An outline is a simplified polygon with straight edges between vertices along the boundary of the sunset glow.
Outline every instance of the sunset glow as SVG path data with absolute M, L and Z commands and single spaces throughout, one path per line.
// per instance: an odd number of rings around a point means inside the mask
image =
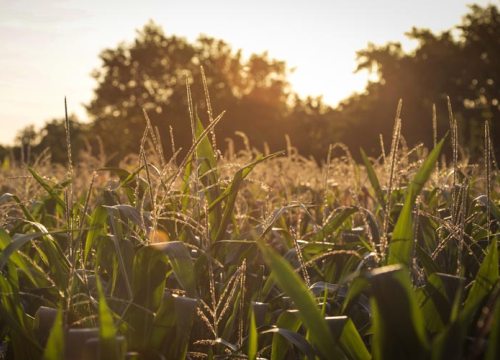
M 173 34 L 193 40 L 201 33 L 225 40 L 236 49 L 241 48 L 245 54 L 268 51 L 271 57 L 284 60 L 295 70 L 290 79 L 294 90 L 302 95 L 323 96 L 327 103 L 334 105 L 356 91 L 362 91 L 369 76 L 365 73 L 355 74 L 355 52 L 365 47 L 369 41 L 380 44 L 390 41 L 401 41 L 408 50 L 413 45 L 405 39 L 404 32 L 414 26 L 430 28 L 436 31 L 448 28 L 458 23 L 465 12 L 468 1 L 459 0 L 406 2 L 357 0 L 348 2 L 319 0 L 309 1 L 264 1 L 244 2 L 223 0 L 182 2 L 150 0 L 139 3 L 130 1 L 23 0 L 19 1 L 3 1 L 0 5 L 0 120 L 2 128 L 0 143 L 12 143 L 17 131 L 28 124 L 42 125 L 44 121 L 63 115 L 63 97 L 68 95 L 70 110 L 84 121 L 87 116 L 82 105 L 89 102 L 95 84 L 89 73 L 100 66 L 98 55 L 102 49 L 116 46 L 119 42 L 132 40 L 136 30 L 152 19 L 163 27 L 167 34 Z M 486 4 L 490 1 L 476 1 L 480 4 Z

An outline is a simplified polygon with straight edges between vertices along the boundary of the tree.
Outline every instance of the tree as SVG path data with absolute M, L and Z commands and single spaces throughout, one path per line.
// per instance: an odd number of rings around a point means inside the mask
M 35 129 L 34 125 L 28 125 L 19 131 L 16 136 L 15 141 L 17 146 L 14 152 L 19 158 L 23 163 L 24 161 L 29 162 L 32 154 L 32 148 L 35 144 L 38 138 L 38 134 Z
M 274 148 L 287 129 L 282 123 L 287 111 L 286 103 L 289 96 L 288 71 L 285 62 L 269 59 L 268 54 L 254 55 L 244 62 L 240 51 L 235 51 L 224 41 L 202 36 L 193 43 L 189 43 L 183 38 L 165 35 L 161 28 L 150 21 L 138 34 L 136 39 L 130 44 L 124 43 L 115 48 L 105 50 L 101 53 L 102 67 L 94 72 L 93 76 L 97 82 L 94 99 L 86 108 L 93 119 L 94 131 L 102 137 L 108 154 L 115 153 L 119 158 L 131 152 L 137 152 L 145 125 L 143 109 L 147 112 L 154 126 L 158 127 L 164 142 L 168 143 L 169 125 L 174 128 L 176 147 L 188 148 L 192 141 L 190 122 L 186 92 L 186 78 L 190 84 L 198 115 L 206 120 L 207 114 L 200 66 L 203 66 L 215 117 L 223 110 L 227 110 L 228 117 L 221 122 L 216 131 L 220 140 L 233 135 L 236 130 L 245 131 L 253 141 L 268 141 Z M 165 152 L 171 148 L 164 143 Z
M 319 160 L 325 158 L 330 144 L 341 140 L 345 135 L 345 129 L 339 124 L 335 122 L 336 111 L 330 106 L 324 103 L 322 97 L 307 97 L 303 99 L 295 95 L 288 120 L 290 130 L 289 133 L 292 143 L 299 151 L 303 155 L 311 155 Z
M 36 156 L 47 150 L 50 152 L 52 163 L 67 164 L 68 160 L 67 152 L 65 119 L 53 119 L 47 122 L 40 130 L 36 130 L 34 126 L 30 125 L 21 130 L 16 138 L 17 146 L 13 148 L 14 156 L 19 160 L 29 162 L 35 159 Z M 69 121 L 70 126 L 71 144 L 72 151 L 74 155 L 76 161 L 80 152 L 86 145 L 87 139 L 89 136 L 88 125 L 78 121 L 75 116 L 70 116 Z
M 490 121 L 492 126 L 492 139 L 500 139 L 500 70 L 497 63 L 500 53 L 500 17 L 498 9 L 492 5 L 484 7 L 473 5 L 464 17 L 461 24 L 456 27 L 457 35 L 451 30 L 436 35 L 429 30 L 413 28 L 406 36 L 419 42 L 417 48 L 409 53 L 404 52 L 400 43 L 391 43 L 381 46 L 370 45 L 365 49 L 358 52 L 358 70 L 367 70 L 378 75 L 378 81 L 369 83 L 364 93 L 350 97 L 340 105 L 336 122 L 348 121 L 350 130 L 345 140 L 349 145 L 360 146 L 372 151 L 378 151 L 377 133 L 382 133 L 387 143 L 390 136 L 398 97 L 404 100 L 402 117 L 405 137 L 411 145 L 422 141 L 432 147 L 432 127 L 431 118 L 432 104 L 436 104 L 438 110 L 439 132 L 442 136 L 449 127 L 446 96 L 450 97 L 454 113 L 459 122 L 461 144 L 472 154 L 478 154 L 481 147 L 484 121 Z M 500 145 L 497 140 L 496 155 L 500 155 Z
M 209 119 L 201 71 L 203 65 L 211 100 L 213 118 L 226 109 L 226 115 L 216 128 L 218 145 L 237 131 L 245 132 L 253 145 L 261 148 L 266 142 L 273 151 L 285 148 L 285 134 L 290 134 L 293 144 L 305 155 L 312 155 L 319 160 L 325 157 L 330 143 L 341 141 L 354 150 L 362 147 L 372 155 L 380 152 L 378 133 L 382 134 L 388 148 L 398 99 L 403 98 L 403 134 L 410 145 L 423 142 L 429 147 L 433 145 L 432 104 L 437 106 L 439 137 L 449 130 L 447 99 L 449 95 L 455 116 L 459 122 L 461 144 L 474 156 L 482 153 L 482 138 L 484 121 L 491 123 L 491 136 L 496 147 L 496 158 L 500 157 L 500 69 L 496 64 L 500 54 L 500 15 L 496 6 L 481 7 L 473 5 L 458 26 L 442 33 L 434 33 L 429 30 L 414 28 L 406 34 L 417 42 L 416 49 L 405 53 L 400 43 L 392 42 L 379 46 L 372 44 L 358 52 L 358 71 L 366 70 L 377 75 L 377 80 L 369 83 L 363 93 L 350 96 L 336 108 L 327 105 L 319 98 L 300 98 L 291 90 L 288 80 L 289 70 L 285 62 L 269 58 L 267 53 L 250 55 L 247 59 L 222 40 L 201 36 L 192 43 L 181 37 L 168 36 L 152 21 L 138 31 L 136 39 L 101 52 L 102 66 L 93 73 L 96 84 L 93 100 L 86 106 L 92 121 L 88 127 L 74 121 L 73 139 L 80 143 L 72 147 L 76 155 L 86 135 L 91 142 L 96 135 L 101 138 L 106 154 L 116 162 L 130 153 L 137 152 L 146 123 L 143 108 L 148 114 L 153 126 L 158 128 L 165 153 L 170 154 L 170 125 L 173 129 L 176 148 L 188 149 L 193 143 L 186 85 L 186 80 L 190 86 L 195 104 L 195 113 L 206 123 Z M 59 121 L 47 124 L 41 135 L 31 133 L 29 142 L 37 151 L 50 146 L 55 162 L 65 162 L 64 123 Z
M 66 130 L 65 119 L 53 119 L 45 123 L 40 132 L 40 139 L 34 150 L 38 153 L 40 153 L 46 149 L 50 150 L 52 163 L 67 164 L 68 162 L 66 135 Z M 77 160 L 79 152 L 85 148 L 88 135 L 88 126 L 78 121 L 75 116 L 70 116 L 69 121 L 71 148 L 75 160 Z

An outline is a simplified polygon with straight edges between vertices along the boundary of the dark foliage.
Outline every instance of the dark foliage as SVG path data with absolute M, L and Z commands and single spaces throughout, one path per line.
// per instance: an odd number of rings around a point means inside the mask
M 380 145 L 377 135 L 382 134 L 387 147 L 391 134 L 398 99 L 403 98 L 403 135 L 410 146 L 422 142 L 428 146 L 433 146 L 432 107 L 436 105 L 438 137 L 450 129 L 447 102 L 448 95 L 460 129 L 459 142 L 471 156 L 480 156 L 484 121 L 490 121 L 496 157 L 500 157 L 500 97 L 500 70 L 496 61 L 500 56 L 500 13 L 495 5 L 483 7 L 473 5 L 456 28 L 437 34 L 425 29 L 412 28 L 406 35 L 419 43 L 413 51 L 405 53 L 400 43 L 393 42 L 379 46 L 372 44 L 358 52 L 358 71 L 366 70 L 377 75 L 378 80 L 369 83 L 363 93 L 352 95 L 335 108 L 326 105 L 321 98 L 299 98 L 290 88 L 287 77 L 290 71 L 285 62 L 272 59 L 265 53 L 252 55 L 247 59 L 222 40 L 201 36 L 193 44 L 183 38 L 165 35 L 161 28 L 152 22 L 145 25 L 132 43 L 122 43 L 101 53 L 102 66 L 93 73 L 96 83 L 94 98 L 86 108 L 92 121 L 90 127 L 73 123 L 81 144 L 85 133 L 92 146 L 99 136 L 108 157 L 117 160 L 132 152 L 137 152 L 146 123 L 142 109 L 147 112 L 154 127 L 158 128 L 166 156 L 171 154 L 170 126 L 173 128 L 176 148 L 189 149 L 192 136 L 186 91 L 186 78 L 191 87 L 196 112 L 205 123 L 225 110 L 226 114 L 216 129 L 218 147 L 224 148 L 225 138 L 234 138 L 236 131 L 244 132 L 255 146 L 262 148 L 266 144 L 273 150 L 284 149 L 285 134 L 289 134 L 293 143 L 303 155 L 311 155 L 319 160 L 324 158 L 331 142 L 344 142 L 352 149 L 364 148 L 371 155 L 379 153 Z M 64 132 L 63 122 L 51 122 L 37 135 L 32 128 L 26 129 L 19 139 L 20 147 L 14 153 L 22 156 L 28 135 L 30 145 L 38 144 L 33 150 L 37 152 L 49 146 L 56 162 L 64 162 L 65 152 L 61 139 Z M 213 111 L 208 115 L 200 66 L 204 68 Z

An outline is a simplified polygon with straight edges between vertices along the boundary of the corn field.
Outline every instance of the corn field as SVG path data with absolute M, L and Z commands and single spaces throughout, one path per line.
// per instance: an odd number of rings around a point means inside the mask
M 0 174 L 0 359 L 356 359 L 500 359 L 500 287 L 498 247 L 500 224 L 500 177 L 486 123 L 483 158 L 473 162 L 460 147 L 456 125 L 450 110 L 450 131 L 431 149 L 408 146 L 400 132 L 404 124 L 397 113 L 390 150 L 373 159 L 361 152 L 362 162 L 356 162 L 348 149 L 337 143 L 323 163 L 300 156 L 291 144 L 281 153 L 260 152 L 247 143 L 237 152 L 232 142 L 222 150 L 212 136 L 222 115 L 202 122 L 191 108 L 192 147 L 183 152 L 172 144 L 174 156 L 167 160 L 162 151 L 169 134 L 161 138 L 148 122 L 137 154 L 122 160 L 119 167 L 107 167 L 105 155 L 71 159 L 71 129 L 67 130 L 68 164 L 64 167 L 52 164 L 48 153 L 29 163 L 4 162 Z M 443 156 L 451 148 L 452 156 Z

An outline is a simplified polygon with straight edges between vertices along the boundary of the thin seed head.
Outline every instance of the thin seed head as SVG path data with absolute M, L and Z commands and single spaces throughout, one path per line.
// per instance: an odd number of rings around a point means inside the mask
M 189 80 L 189 76 L 187 74 L 185 78 L 188 104 L 188 108 L 190 117 L 192 136 L 193 141 L 194 143 L 196 139 L 195 132 L 195 126 L 194 113 L 193 104 L 190 86 Z
M 207 112 L 210 124 L 211 123 L 212 123 L 214 119 L 213 120 L 213 115 L 211 103 L 210 98 L 207 81 L 205 74 L 205 72 L 203 66 L 200 66 L 200 70 L 201 72 L 204 91 L 205 95 L 205 99 L 207 108 Z M 217 147 L 216 138 L 214 129 L 212 129 L 210 133 L 211 134 L 213 150 L 216 157 L 217 158 L 219 154 Z
M 170 124 L 169 127 L 169 132 L 171 144 L 172 158 L 174 158 L 174 156 L 176 153 L 175 141 L 174 137 L 173 128 Z
M 64 100 L 65 112 L 65 121 L 66 143 L 67 147 L 68 165 L 68 171 L 70 178 L 72 178 L 73 172 L 73 167 L 72 154 L 71 143 L 70 124 L 67 107 L 67 100 L 65 96 Z
M 432 109 L 432 117 L 433 135 L 433 147 L 435 148 L 437 144 L 437 117 L 436 108 L 435 104 L 433 104 Z
M 383 230 L 381 241 L 381 255 L 384 256 L 388 241 L 388 232 L 390 213 L 392 204 L 391 203 L 392 193 L 394 180 L 394 176 L 396 171 L 397 163 L 397 151 L 399 147 L 399 143 L 401 136 L 401 119 L 399 116 L 401 112 L 402 100 L 399 101 L 398 106 L 392 139 L 390 157 L 391 155 L 391 163 L 389 181 L 386 198 L 387 197 L 385 209 L 384 213 Z
M 484 144 L 484 158 L 486 174 L 486 187 L 487 207 L 486 211 L 487 221 L 487 225 L 486 223 L 488 241 L 489 243 L 490 235 L 491 211 L 490 207 L 491 195 L 491 143 L 489 123 L 488 121 L 485 121 Z
M 300 266 L 304 281 L 307 287 L 309 288 L 311 284 L 310 283 L 310 278 L 308 273 L 307 270 L 301 249 L 297 239 L 298 235 L 297 231 L 293 229 L 291 229 L 291 233 L 294 244 L 295 249 Z

